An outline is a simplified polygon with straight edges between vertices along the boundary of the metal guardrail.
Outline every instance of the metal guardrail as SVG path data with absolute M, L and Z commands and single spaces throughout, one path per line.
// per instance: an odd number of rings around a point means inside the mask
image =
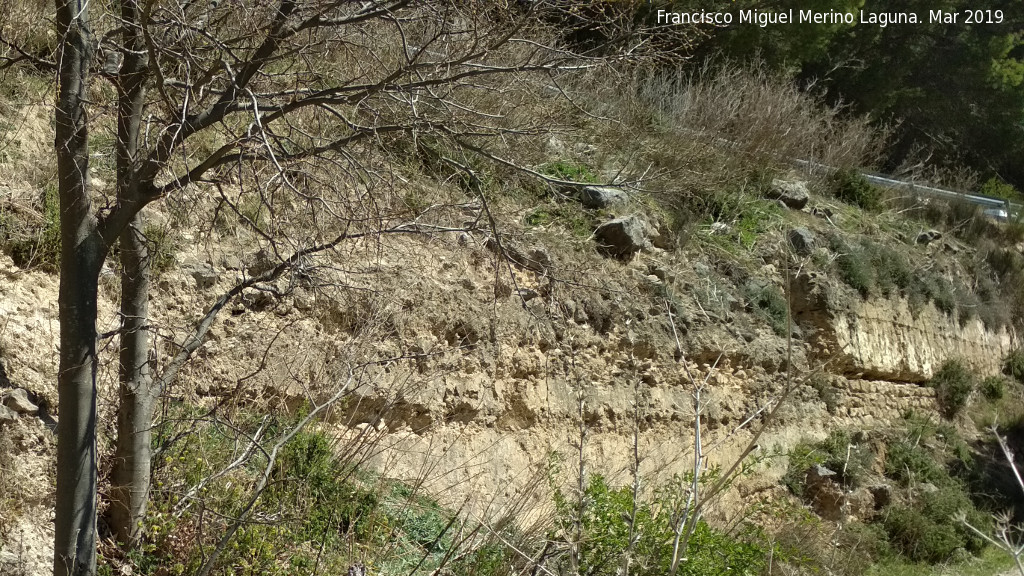
M 924 195 L 949 200 L 965 201 L 985 208 L 985 214 L 1000 220 L 1019 219 L 1024 212 L 1024 205 L 1011 202 L 1005 199 L 977 194 L 958 192 L 899 180 L 889 177 L 870 173 L 862 172 L 863 177 L 871 184 L 891 189 L 904 190 L 911 193 Z M 815 171 L 819 170 L 834 172 L 836 168 L 805 160 L 796 160 L 795 163 Z

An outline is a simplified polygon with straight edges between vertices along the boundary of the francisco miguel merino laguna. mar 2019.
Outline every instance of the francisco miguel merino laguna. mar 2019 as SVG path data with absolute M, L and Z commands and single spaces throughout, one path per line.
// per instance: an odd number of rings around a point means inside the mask
M 751 24 L 766 27 L 770 25 L 805 24 L 870 24 L 884 28 L 890 24 L 916 24 L 924 22 L 950 24 L 1001 24 L 1004 20 L 1003 10 L 966 10 L 955 12 L 940 10 L 929 10 L 926 19 L 915 12 L 878 12 L 860 11 L 856 12 L 801 10 L 788 9 L 782 11 L 747 9 L 735 13 L 724 11 L 710 11 L 672 12 L 659 9 L 656 16 L 658 24 L 678 25 L 683 24 L 707 24 L 712 25 Z

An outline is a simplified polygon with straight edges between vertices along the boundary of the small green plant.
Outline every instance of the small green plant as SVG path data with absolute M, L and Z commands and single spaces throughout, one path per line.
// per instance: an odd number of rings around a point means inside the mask
M 981 381 L 980 390 L 984 397 L 991 401 L 996 401 L 1001 399 L 1005 396 L 1007 384 L 1005 378 L 1001 376 L 991 376 Z
M 808 381 L 808 385 L 816 391 L 819 399 L 825 404 L 826 409 L 829 414 L 835 414 L 838 410 L 840 399 L 839 395 L 834 386 L 822 374 L 816 374 Z
M 865 241 L 864 250 L 874 272 L 874 283 L 882 295 L 886 296 L 906 290 L 910 285 L 913 275 L 909 262 L 903 254 L 898 251 L 881 244 Z
M 785 296 L 781 289 L 771 284 L 761 284 L 753 282 L 747 285 L 745 296 L 754 308 L 757 314 L 766 320 L 777 336 L 785 336 L 788 326 L 789 307 Z
M 834 196 L 840 200 L 857 206 L 865 210 L 876 211 L 881 210 L 881 193 L 879 189 L 868 182 L 864 176 L 855 170 L 846 169 L 836 171 L 829 180 L 828 186 Z
M 974 388 L 974 380 L 972 374 L 961 360 L 952 359 L 945 362 L 929 381 L 929 385 L 936 390 L 938 403 L 945 416 L 951 418 L 959 414 L 966 405 Z
M 1024 348 L 1017 348 L 1009 353 L 1004 360 L 1003 365 L 1003 372 L 1007 375 L 1012 377 L 1020 383 L 1024 383 Z
M 736 225 L 736 229 L 739 243 L 747 250 L 751 250 L 762 236 L 771 229 L 773 224 L 782 219 L 781 210 L 777 204 L 760 200 L 755 200 L 742 206 L 740 217 Z
M 803 496 L 805 488 L 805 479 L 807 472 L 812 466 L 820 465 L 836 473 L 836 480 L 845 488 L 854 488 L 862 484 L 876 456 L 870 448 L 847 430 L 835 430 L 825 439 L 817 443 L 804 442 L 797 445 L 789 454 L 789 465 L 782 481 L 795 495 Z
M 564 205 L 546 205 L 538 207 L 526 214 L 524 221 L 528 226 L 541 227 L 556 225 L 563 227 L 575 236 L 583 238 L 588 237 L 594 230 L 596 223 L 593 217 L 580 207 Z
M 830 243 L 830 248 L 836 255 L 835 264 L 841 279 L 849 286 L 858 292 L 865 299 L 870 296 L 874 284 L 870 258 L 866 256 L 863 250 L 860 246 L 847 243 L 840 236 L 833 236 Z
M 562 180 L 584 183 L 594 183 L 598 182 L 598 177 L 593 168 L 586 164 L 569 160 L 560 160 L 540 166 L 540 173 Z
M 143 235 L 149 245 L 150 268 L 152 275 L 157 276 L 171 269 L 175 263 L 175 253 L 178 248 L 171 231 L 169 227 L 150 224 L 143 229 Z

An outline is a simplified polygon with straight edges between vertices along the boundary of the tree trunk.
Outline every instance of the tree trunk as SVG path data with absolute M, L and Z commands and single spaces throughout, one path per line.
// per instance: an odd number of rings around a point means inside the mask
M 60 205 L 61 245 L 59 297 L 60 343 L 58 385 L 59 403 L 54 570 L 55 576 L 93 576 L 96 568 L 96 326 L 98 273 L 106 250 L 88 199 L 88 159 L 86 103 L 87 79 L 91 50 L 87 11 L 88 0 L 56 0 L 56 32 L 59 39 L 57 58 L 59 65 L 56 110 L 56 151 Z
M 122 325 L 120 349 L 120 376 L 116 450 L 114 457 L 109 515 L 111 527 L 118 541 L 131 547 L 137 543 L 148 500 L 150 474 L 152 414 L 156 396 L 153 386 L 148 359 L 149 343 L 148 315 L 149 263 L 146 241 L 134 224 L 126 229 L 120 236 L 120 259 L 123 267 L 121 279 L 121 301 Z
M 137 213 L 119 238 L 121 270 L 121 308 L 122 324 L 119 359 L 119 401 L 116 447 L 113 466 L 108 519 L 117 540 L 130 547 L 135 546 L 139 538 L 148 500 L 150 479 L 151 437 L 153 406 L 159 391 L 154 390 L 148 359 L 149 343 L 148 315 L 150 263 L 141 214 Z M 125 58 L 117 77 L 118 101 L 118 126 L 116 157 L 118 198 L 124 207 L 138 201 L 137 165 L 139 127 L 144 104 L 146 69 L 144 45 L 139 25 L 139 12 L 136 0 L 121 0 L 121 12 Z

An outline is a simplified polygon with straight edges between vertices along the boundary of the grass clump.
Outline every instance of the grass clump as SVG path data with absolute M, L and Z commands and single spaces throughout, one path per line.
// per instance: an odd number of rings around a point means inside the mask
M 178 247 L 173 234 L 169 227 L 150 224 L 143 229 L 143 234 L 148 244 L 150 263 L 150 269 L 153 275 L 157 276 L 173 268 L 176 262 L 175 253 Z
M 957 359 L 952 359 L 946 361 L 934 375 L 928 385 L 936 390 L 938 402 L 943 413 L 946 417 L 951 418 L 959 414 L 967 404 L 974 387 L 974 379 L 972 374 L 963 362 Z
M 782 290 L 773 285 L 752 282 L 746 286 L 745 295 L 756 313 L 768 322 L 775 334 L 779 336 L 785 336 L 788 326 L 788 319 L 789 309 L 787 300 Z
M 581 207 L 562 204 L 538 206 L 524 216 L 524 223 L 532 227 L 560 226 L 576 237 L 585 238 L 589 236 L 596 227 L 596 221 L 593 215 L 589 214 Z
M 0 242 L 17 266 L 28 269 L 35 268 L 50 272 L 59 270 L 61 244 L 60 231 L 60 213 L 58 192 L 55 184 L 51 183 L 46 186 L 39 199 L 39 204 L 33 207 L 40 217 L 37 222 L 33 219 L 26 222 L 26 217 L 14 210 L 7 210 L 0 208 Z
M 835 265 L 841 279 L 849 286 L 855 290 L 865 299 L 871 295 L 874 285 L 873 274 L 871 266 L 871 260 L 860 246 L 848 243 L 839 236 L 833 236 L 830 242 L 830 249 L 837 254 Z
M 1012 377 L 1020 383 L 1024 383 L 1024 348 L 1019 348 L 1010 352 L 1004 360 L 1003 365 L 1003 370 L 1005 374 Z
M 561 180 L 583 183 L 596 183 L 599 181 L 598 176 L 594 169 L 590 166 L 584 163 L 567 160 L 558 160 L 544 165 L 540 167 L 540 173 Z
M 830 178 L 827 185 L 830 193 L 838 199 L 866 210 L 876 212 L 881 209 L 881 191 L 876 187 L 868 182 L 862 174 L 852 169 L 843 169 L 835 172 Z

